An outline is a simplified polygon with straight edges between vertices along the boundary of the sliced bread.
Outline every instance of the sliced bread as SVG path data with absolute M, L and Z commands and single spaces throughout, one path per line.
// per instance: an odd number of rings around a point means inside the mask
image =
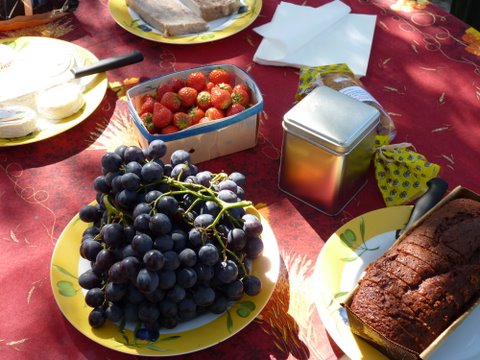
M 203 32 L 208 29 L 208 25 L 206 21 L 186 6 L 179 0 L 126 0 L 127 5 L 134 11 L 147 23 L 158 30 L 162 32 L 164 36 L 175 36 Z
M 240 0 L 181 0 L 182 2 L 199 16 L 203 18 L 206 21 L 211 21 L 220 18 L 228 16 L 238 11 L 240 4 Z

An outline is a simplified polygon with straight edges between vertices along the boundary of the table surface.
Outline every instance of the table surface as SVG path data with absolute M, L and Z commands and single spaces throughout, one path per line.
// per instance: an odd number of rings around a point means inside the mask
M 228 38 L 209 43 L 185 45 L 169 45 L 140 38 L 122 29 L 110 15 L 107 0 L 81 1 L 74 13 L 47 25 L 1 33 L 0 38 L 23 36 L 48 36 L 70 41 L 87 49 L 100 58 L 139 49 L 145 56 L 144 62 L 107 72 L 109 82 L 138 76 L 143 80 L 198 65 L 232 63 L 245 69 L 256 81 L 263 94 L 265 106 L 261 116 L 258 144 L 255 148 L 199 164 L 199 168 L 214 171 L 240 171 L 247 175 L 246 195 L 253 203 L 265 205 L 262 212 L 271 224 L 279 245 L 282 261 L 280 278 L 273 296 L 260 317 L 235 336 L 217 346 L 178 358 L 191 359 L 223 358 L 236 359 L 287 359 L 336 359 L 344 355 L 322 326 L 314 305 L 312 275 L 318 254 L 330 235 L 344 223 L 366 212 L 385 207 L 372 171 L 367 185 L 337 217 L 327 216 L 279 191 L 277 182 L 282 136 L 281 122 L 284 114 L 293 106 L 298 83 L 298 68 L 263 66 L 253 62 L 253 55 L 262 39 L 252 28 L 270 21 L 278 1 L 264 0 L 260 16 L 246 29 Z M 94 199 L 93 180 L 99 173 L 100 156 L 121 144 L 135 144 L 126 103 L 108 89 L 105 97 L 95 112 L 78 126 L 47 140 L 31 144 L 0 149 L 0 241 L 2 252 L 0 266 L 2 317 L 0 328 L 0 354 L 2 359 L 126 359 L 131 357 L 100 346 L 88 339 L 70 325 L 58 309 L 52 294 L 49 277 L 50 261 L 55 244 L 63 229 L 80 208 Z M 468 26 L 434 5 L 400 10 L 393 10 L 394 0 L 347 0 L 352 12 L 377 15 L 377 22 L 367 75 L 361 81 L 393 118 L 398 131 L 395 142 L 411 142 L 417 151 L 441 166 L 440 176 L 449 183 L 449 190 L 460 185 L 479 192 L 480 169 L 478 165 L 480 124 L 480 46 L 465 34 Z M 318 7 L 327 1 L 291 1 Z

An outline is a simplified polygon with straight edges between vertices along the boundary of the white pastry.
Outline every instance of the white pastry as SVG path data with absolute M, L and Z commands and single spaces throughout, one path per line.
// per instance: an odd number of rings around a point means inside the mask
M 32 41 L 18 51 L 13 50 L 8 46 L 2 45 L 10 49 L 10 52 L 1 46 L 0 51 L 0 85 L 0 103 L 11 102 L 24 94 L 33 93 L 44 84 L 49 84 L 50 80 L 68 73 L 70 69 L 76 66 L 76 60 L 71 47 L 63 44 L 49 44 L 47 52 L 44 48 L 45 46 L 41 40 L 38 44 Z
M 78 84 L 69 82 L 70 83 L 60 84 L 40 92 L 39 93 L 36 98 L 36 102 L 37 110 L 41 116 L 47 119 L 63 119 L 76 113 L 81 109 L 84 104 L 84 100 L 81 88 Z
M 25 136 L 36 130 L 37 126 L 37 115 L 35 111 L 25 106 L 10 106 L 0 108 L 0 138 L 15 138 Z

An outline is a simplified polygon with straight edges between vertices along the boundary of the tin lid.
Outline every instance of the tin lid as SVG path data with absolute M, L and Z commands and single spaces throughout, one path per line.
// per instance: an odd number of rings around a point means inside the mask
M 378 125 L 380 112 L 375 108 L 326 86 L 319 86 L 310 93 L 285 114 L 283 124 L 285 130 L 331 150 L 340 153 L 348 152 L 374 128 Z

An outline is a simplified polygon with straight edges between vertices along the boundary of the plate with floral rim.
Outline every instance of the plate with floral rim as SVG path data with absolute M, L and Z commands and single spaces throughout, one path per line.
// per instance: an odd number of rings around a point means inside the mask
M 60 134 L 74 127 L 84 121 L 95 111 L 102 101 L 107 89 L 108 83 L 107 78 L 105 73 L 98 74 L 85 77 L 81 80 L 85 88 L 83 95 L 85 102 L 84 106 L 76 113 L 68 117 L 58 120 L 48 120 L 39 117 L 37 130 L 25 136 L 16 138 L 0 138 L 0 147 L 4 147 L 22 145 L 42 141 Z M 53 48 L 59 53 L 72 55 L 75 61 L 75 66 L 85 66 L 97 62 L 98 58 L 92 53 L 83 47 L 67 41 L 45 37 L 26 36 L 22 37 L 0 39 L 0 45 L 8 47 L 15 52 L 21 55 L 23 51 L 34 56 L 38 49 L 38 56 L 48 56 L 44 49 L 48 48 L 50 53 Z
M 248 212 L 254 213 L 261 219 L 263 227 L 262 238 L 264 245 L 264 249 L 261 255 L 252 262 L 252 274 L 256 275 L 262 281 L 262 291 L 257 295 L 252 297 L 245 295 L 231 306 L 225 313 L 218 315 L 204 314 L 193 320 L 182 323 L 170 330 L 162 329 L 160 336 L 155 342 L 146 341 L 135 339 L 134 330 L 108 321 L 100 329 L 93 329 L 88 322 L 88 316 L 91 309 L 85 303 L 84 296 L 85 292 L 78 284 L 78 277 L 85 269 L 87 261 L 80 257 L 79 250 L 82 234 L 88 225 L 79 219 L 78 214 L 73 217 L 60 236 L 56 244 L 51 261 L 50 277 L 53 294 L 59 309 L 70 323 L 79 331 L 93 341 L 108 348 L 124 353 L 146 356 L 170 356 L 195 352 L 215 345 L 233 336 L 253 321 L 262 310 L 272 295 L 279 275 L 280 265 L 280 258 L 278 246 L 272 230 L 267 221 L 253 208 L 248 208 Z
M 387 357 L 356 335 L 353 335 L 349 327 L 347 315 L 340 304 L 355 286 L 362 275 L 367 265 L 376 260 L 394 243 L 396 231 L 403 228 L 408 221 L 413 206 L 394 206 L 371 211 L 349 221 L 341 227 L 330 237 L 322 248 L 315 265 L 314 276 L 318 285 L 315 297 L 315 304 L 322 322 L 332 339 L 350 359 L 387 360 Z M 480 315 L 480 307 L 477 307 L 439 346 L 432 355 L 430 360 L 471 360 L 480 358 L 480 334 L 478 330 Z
M 117 24 L 129 32 L 142 38 L 162 43 L 177 44 L 181 44 L 185 45 L 211 42 L 229 37 L 241 31 L 253 23 L 260 13 L 262 6 L 262 0 L 241 0 L 241 6 L 239 11 L 227 17 L 208 22 L 209 30 L 204 32 L 179 36 L 167 37 L 140 18 L 140 16 L 128 7 L 125 0 L 109 0 L 109 10 L 111 15 Z

